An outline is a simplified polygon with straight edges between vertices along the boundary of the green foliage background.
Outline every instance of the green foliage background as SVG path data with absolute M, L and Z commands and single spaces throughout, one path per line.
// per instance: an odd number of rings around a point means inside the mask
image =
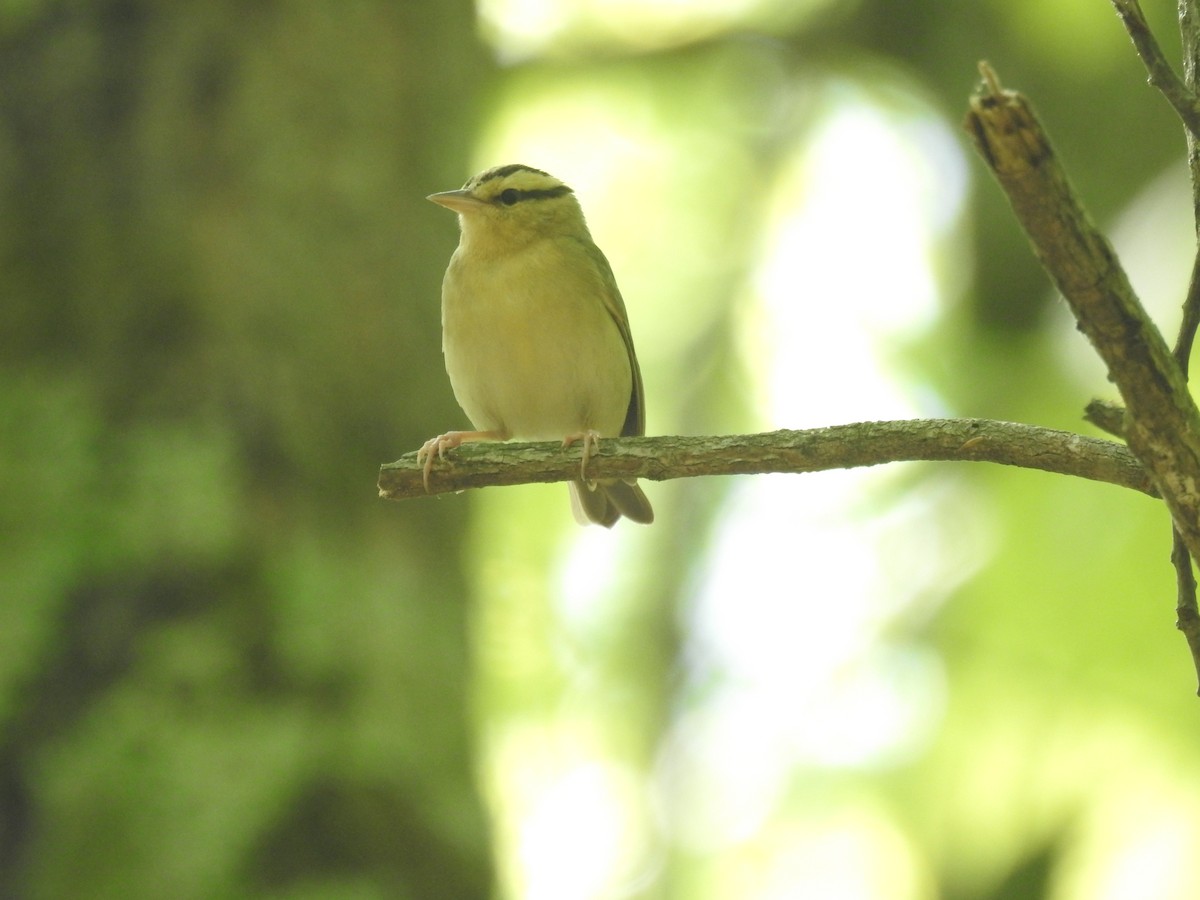
M 0 897 L 488 897 L 504 877 L 511 837 L 494 842 L 501 791 L 481 775 L 489 723 L 562 704 L 562 657 L 544 562 L 560 551 L 562 494 L 520 493 L 502 510 L 470 497 L 387 506 L 374 497 L 376 467 L 460 421 L 440 364 L 437 297 L 454 230 L 422 197 L 464 181 L 489 113 L 536 87 L 606 84 L 649 96 L 700 137 L 716 116 L 694 75 L 731 52 L 767 60 L 800 82 L 847 73 L 884 91 L 917 93 L 952 121 L 960 116 L 981 56 L 1034 99 L 1093 214 L 1107 222 L 1165 167 L 1182 165 L 1181 129 L 1151 90 L 1107 3 L 869 0 L 787 15 L 784 4 L 760 4 L 766 14 L 646 48 L 586 35 L 502 68 L 465 2 L 441 0 L 299 4 L 28 0 L 0 5 Z M 931 620 L 909 624 L 945 661 L 949 696 L 936 733 L 914 757 L 880 771 L 808 775 L 807 790 L 867 796 L 889 812 L 924 865 L 902 896 L 1079 896 L 1089 883 L 1078 853 L 1095 784 L 1128 784 L 1130 817 L 1199 809 L 1197 708 L 1184 646 L 1173 630 L 1167 518 L 1153 502 L 1035 473 L 957 469 L 988 506 L 995 552 Z M 1054 300 L 996 189 L 979 180 L 962 226 L 971 280 L 935 332 L 904 353 L 956 412 L 1076 428 L 1087 393 L 1062 373 L 1046 331 Z M 674 486 L 655 495 L 661 519 L 629 555 L 604 633 L 588 635 L 587 653 L 609 689 L 583 702 L 628 758 L 648 767 L 682 698 L 684 608 L 720 516 L 723 485 Z M 751 248 L 734 239 L 687 340 L 656 355 L 658 430 L 715 431 L 744 428 L 749 418 L 728 317 Z M 753 223 L 785 135 L 764 91 L 733 66 L 712 96 L 734 99 L 754 128 L 730 137 L 753 145 L 758 181 L 696 164 L 695 217 Z M 713 896 L 712 861 L 670 849 L 638 897 Z M 1168 5 L 1145 3 L 1167 47 L 1176 46 Z

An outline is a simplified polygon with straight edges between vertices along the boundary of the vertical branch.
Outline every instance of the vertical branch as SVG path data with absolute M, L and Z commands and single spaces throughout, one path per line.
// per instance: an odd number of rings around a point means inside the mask
M 1178 0 L 1178 14 L 1182 43 L 1184 85 L 1194 93 L 1200 80 L 1200 3 L 1195 0 Z M 1193 210 L 1198 233 L 1200 235 L 1200 141 L 1189 130 L 1186 135 L 1193 194 Z
M 1177 528 L 1172 528 L 1172 542 L 1171 561 L 1176 573 L 1177 596 L 1176 611 L 1177 616 L 1176 627 L 1185 636 L 1194 665 L 1200 680 L 1200 611 L 1197 606 L 1197 585 L 1193 570 L 1191 556 L 1181 534 Z M 1196 692 L 1200 696 L 1200 681 Z
M 1197 87 L 1200 83 L 1200 0 L 1179 0 L 1179 19 L 1183 59 L 1183 88 L 1194 99 L 1197 95 Z M 1183 318 L 1174 351 L 1176 359 L 1186 378 L 1192 344 L 1200 319 L 1200 250 L 1198 250 L 1183 311 Z M 1185 126 L 1185 131 L 1193 196 L 1194 224 L 1200 249 L 1200 136 L 1192 129 Z
M 1185 377 L 1188 377 L 1190 357 L 1198 326 L 1200 326 L 1200 251 L 1195 258 L 1189 282 L 1188 292 L 1183 305 L 1183 310 L 1179 333 L 1173 350 L 1173 354 Z M 1200 220 L 1197 225 L 1200 234 Z
M 1197 692 L 1200 696 L 1200 606 L 1197 599 L 1197 588 L 1192 559 L 1179 528 L 1173 524 L 1171 561 L 1176 573 L 1177 598 L 1176 602 L 1177 628 L 1185 636 L 1198 677 Z M 1183 309 L 1183 315 L 1173 354 L 1185 379 L 1188 379 L 1190 355 L 1200 319 L 1200 251 L 1196 256 Z M 1188 132 L 1189 156 L 1194 152 L 1195 137 Z M 1196 187 L 1200 182 L 1193 180 L 1194 197 L 1200 197 Z M 1194 180 L 1197 173 L 1193 170 Z
M 1183 309 L 1183 316 L 1173 354 L 1186 380 L 1188 374 L 1191 351 L 1197 328 L 1200 324 L 1200 140 L 1192 128 L 1184 128 L 1192 185 L 1194 220 L 1198 248 Z M 1177 596 L 1177 628 L 1185 635 L 1199 678 L 1200 674 L 1200 607 L 1197 600 L 1197 588 L 1192 559 L 1183 536 L 1173 524 L 1171 560 L 1176 572 Z M 1178 11 L 1182 46 L 1184 87 L 1195 97 L 1200 79 L 1200 3 L 1195 0 L 1179 0 Z

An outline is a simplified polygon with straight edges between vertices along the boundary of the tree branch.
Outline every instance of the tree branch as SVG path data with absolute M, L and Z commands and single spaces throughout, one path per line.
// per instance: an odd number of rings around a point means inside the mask
M 1147 22 L 1138 0 L 1111 0 L 1133 42 L 1137 52 L 1147 70 L 1149 84 L 1158 89 L 1172 106 L 1185 126 L 1194 137 L 1200 138 L 1200 99 L 1176 74 L 1169 64 Z
M 1195 94 L 1200 84 L 1200 5 L 1194 0 L 1179 0 L 1178 13 L 1181 41 L 1184 85 Z M 1188 157 L 1192 183 L 1194 219 L 1198 235 L 1200 235 L 1200 138 L 1189 128 L 1186 133 L 1187 137 Z
M 1161 335 L 1140 304 L 1110 245 L 1088 218 L 1058 162 L 1048 138 L 1026 99 L 1016 92 L 1000 89 L 994 73 L 983 63 L 985 88 L 972 99 L 965 125 L 984 160 L 1008 196 L 1015 213 L 1043 265 L 1070 306 L 1079 326 L 1102 358 L 1126 405 L 1125 432 L 1130 449 L 1142 461 L 1167 505 L 1193 558 L 1200 558 L 1200 415 L 1188 392 L 1187 383 Z
M 1177 595 L 1176 600 L 1176 627 L 1184 636 L 1189 648 L 1197 675 L 1200 680 L 1200 614 L 1197 609 L 1197 586 L 1191 558 L 1178 528 L 1172 530 L 1172 549 L 1170 559 L 1176 574 Z M 1197 694 L 1200 695 L 1200 682 L 1198 682 Z
M 1197 599 L 1197 587 L 1191 557 L 1177 527 L 1173 525 L 1171 558 L 1176 574 L 1177 591 L 1176 608 L 1176 627 L 1185 635 L 1197 674 L 1200 680 L 1200 610 Z M 1178 6 L 1185 88 L 1195 96 L 1200 78 L 1200 8 L 1195 0 L 1181 0 Z M 1200 319 L 1200 247 L 1198 247 L 1184 304 L 1181 324 L 1173 355 L 1187 379 L 1192 346 Z M 1195 234 L 1200 237 L 1200 135 L 1190 126 L 1185 131 L 1192 185 Z
M 1183 304 L 1180 328 L 1173 351 L 1173 355 L 1185 379 L 1188 377 L 1190 358 L 1197 330 L 1200 325 L 1200 252 L 1198 252 L 1194 260 L 1187 293 Z
M 857 423 L 802 431 L 777 431 L 765 434 L 706 437 L 667 437 L 604 439 L 589 464 L 590 478 L 641 478 L 659 481 L 684 477 L 778 472 L 799 473 L 917 460 L 991 462 L 1075 476 L 1112 484 L 1157 496 L 1144 469 L 1126 447 L 1116 442 L 1036 426 L 981 419 L 932 419 Z M 557 442 L 496 444 L 478 443 L 463 445 L 432 468 L 429 493 L 444 493 L 479 487 L 569 480 L 579 476 L 579 451 L 564 451 Z M 415 452 L 380 468 L 379 496 L 394 501 L 426 494 Z

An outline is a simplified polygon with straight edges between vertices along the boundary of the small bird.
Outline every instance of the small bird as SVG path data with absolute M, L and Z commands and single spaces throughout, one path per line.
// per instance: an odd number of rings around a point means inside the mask
M 624 303 L 607 259 L 593 241 L 573 189 L 545 172 L 519 163 L 491 168 L 469 179 L 462 189 L 432 194 L 428 199 L 459 214 L 460 240 L 444 276 L 442 291 L 443 355 L 454 394 L 476 431 L 450 431 L 426 442 L 418 451 L 426 483 L 435 460 L 464 442 L 480 440 L 562 440 L 564 448 L 582 442 L 581 475 L 569 485 L 576 520 L 610 527 L 622 516 L 646 525 L 653 521 L 653 508 L 635 481 L 587 479 L 587 464 L 601 437 L 643 435 L 645 428 L 643 386 Z

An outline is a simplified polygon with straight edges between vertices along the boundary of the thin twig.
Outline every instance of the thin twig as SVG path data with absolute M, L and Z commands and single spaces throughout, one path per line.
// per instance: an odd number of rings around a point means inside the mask
M 1149 83 L 1160 91 L 1192 134 L 1200 139 L 1200 99 L 1172 69 L 1146 20 L 1138 0 L 1111 0 L 1133 42 L 1137 52 L 1147 70 Z
M 1186 380 L 1189 372 L 1189 363 L 1193 345 L 1197 330 L 1200 325 L 1200 252 L 1198 252 L 1194 261 L 1187 294 L 1183 306 L 1183 313 L 1179 331 L 1173 351 L 1173 355 Z
M 1176 626 L 1184 635 L 1191 653 L 1198 680 L 1197 694 L 1200 695 L 1200 607 L 1197 596 L 1197 585 L 1193 568 L 1193 562 L 1178 528 L 1173 523 L 1171 561 L 1176 574 Z M 1190 357 L 1197 329 L 1200 324 L 1200 252 L 1195 260 L 1183 309 L 1183 315 L 1173 354 L 1186 380 L 1188 376 Z
M 1181 39 L 1183 78 L 1185 86 L 1195 94 L 1200 84 L 1200 4 L 1193 0 L 1178 0 L 1178 16 Z M 1194 217 L 1198 235 L 1200 235 L 1200 138 L 1189 128 L 1184 130 L 1187 138 L 1189 169 L 1191 173 Z
M 992 462 L 1064 474 L 1110 483 L 1157 496 L 1145 471 L 1124 444 L 1030 425 L 982 419 L 936 419 L 868 422 L 799 431 L 778 431 L 764 434 L 705 437 L 650 437 L 605 439 L 587 465 L 590 478 L 639 478 L 659 480 L 708 475 L 760 474 L 770 472 L 802 473 L 904 461 L 959 461 Z M 454 492 L 469 488 L 578 479 L 579 453 L 551 443 L 478 443 L 462 445 L 434 465 L 429 482 L 431 494 Z M 396 500 L 426 495 L 415 452 L 380 468 L 379 496 Z
M 1200 615 L 1196 608 L 1197 586 L 1193 571 L 1190 554 L 1178 529 L 1173 529 L 1173 536 L 1171 562 L 1176 572 L 1177 594 L 1176 612 L 1177 616 L 1176 626 L 1184 635 L 1190 651 L 1198 680 L 1197 695 L 1200 696 Z

